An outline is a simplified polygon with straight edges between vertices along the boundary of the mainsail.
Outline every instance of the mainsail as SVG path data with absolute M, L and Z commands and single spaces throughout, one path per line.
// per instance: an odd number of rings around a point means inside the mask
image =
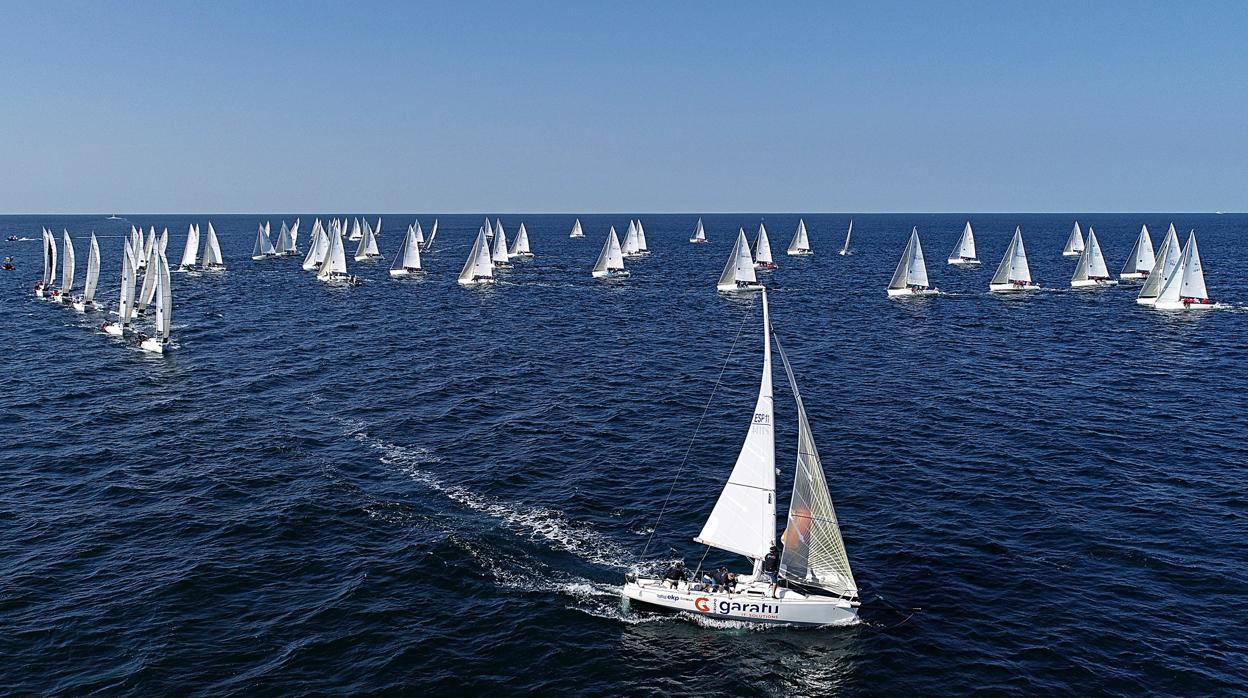
M 438 221 L 436 218 L 435 220 L 428 237 L 424 244 L 423 248 L 425 251 L 429 251 L 437 234 L 438 228 Z
M 164 254 L 158 254 L 156 258 L 156 265 L 158 269 L 158 276 L 157 285 L 159 289 L 158 297 L 156 301 L 156 313 L 155 320 L 157 336 L 162 339 L 168 339 L 170 335 L 171 323 L 171 306 L 172 308 L 170 274 L 167 260 Z
M 64 297 L 68 299 L 73 287 L 75 272 L 75 264 L 76 260 L 71 238 L 65 229 L 63 235 L 62 276 L 61 291 Z
M 87 272 L 84 288 L 83 298 L 83 302 L 87 304 L 92 303 L 97 285 L 100 268 L 100 252 L 97 240 L 94 232 L 92 232 L 90 242 Z
M 132 246 L 127 242 L 124 249 L 123 259 L 122 280 L 119 296 L 118 314 L 120 323 L 123 328 L 128 325 L 132 316 L 136 281 L 136 262 Z

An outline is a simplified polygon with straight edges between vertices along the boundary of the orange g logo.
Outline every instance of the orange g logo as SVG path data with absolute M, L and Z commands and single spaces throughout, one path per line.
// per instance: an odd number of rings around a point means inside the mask
M 695 605 L 696 609 L 702 612 L 709 612 L 710 610 L 708 603 L 708 599 L 705 597 L 698 597 L 695 601 Z

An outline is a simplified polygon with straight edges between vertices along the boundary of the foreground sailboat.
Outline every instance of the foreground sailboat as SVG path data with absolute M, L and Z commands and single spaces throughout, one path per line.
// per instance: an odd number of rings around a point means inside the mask
M 1153 305 L 1157 310 L 1195 310 L 1212 309 L 1218 305 L 1209 298 L 1203 275 L 1203 269 L 1195 236 L 1192 230 L 1181 254 L 1176 269 L 1167 279 Z
M 766 271 L 775 270 L 778 266 L 774 263 L 767 233 L 764 224 L 761 222 L 754 241 L 753 256 L 756 270 Z
M 1140 233 L 1135 242 L 1119 275 L 1119 280 L 1139 280 L 1146 279 L 1155 263 L 1155 257 L 1150 236 L 1146 225 L 1142 225 Z
M 493 266 L 489 244 L 483 227 L 479 231 L 469 255 L 458 279 L 460 285 L 470 286 L 495 283 L 493 275 Z
M 1070 285 L 1075 288 L 1102 287 L 1117 286 L 1118 282 L 1110 277 L 1101 249 L 1093 228 L 1089 227 L 1087 242 L 1078 262 Z
M 409 225 L 400 249 L 389 270 L 389 276 L 394 277 L 405 277 L 417 272 L 421 271 L 420 240 L 418 234 L 420 228 Z
M 198 224 L 192 224 L 188 226 L 188 234 L 187 238 L 177 271 L 182 272 L 194 271 L 198 257 L 200 232 Z
M 157 254 L 154 263 L 157 268 L 156 295 L 155 333 L 152 337 L 140 333 L 137 338 L 141 350 L 148 352 L 162 354 L 170 350 L 171 311 L 172 305 L 170 276 L 168 264 L 164 254 Z
M 624 267 L 624 258 L 616 231 L 612 226 L 599 256 L 591 272 L 592 278 L 621 278 L 628 277 L 629 273 Z
M 74 310 L 80 313 L 96 310 L 96 305 L 93 300 L 98 282 L 100 266 L 100 253 L 98 243 L 94 232 L 92 232 L 90 240 L 88 263 L 83 295 L 73 300 L 72 306 Z
M 345 251 L 341 230 L 335 230 L 329 239 L 329 244 L 324 258 L 319 268 L 317 275 L 318 280 L 334 285 L 359 285 L 359 280 L 354 276 L 348 273 L 346 262 Z
M 990 292 L 1003 293 L 1039 290 L 1039 285 L 1032 282 L 1020 227 L 1016 227 L 1016 230 L 996 271 L 990 281 L 989 288 Z
M 757 280 L 755 269 L 748 242 L 743 230 L 739 228 L 739 234 L 730 254 L 726 265 L 717 284 L 717 290 L 721 292 L 733 292 L 760 291 L 764 288 Z
M 699 218 L 695 227 L 695 231 L 689 240 L 690 243 L 698 244 L 707 242 L 704 226 L 701 218 Z
M 956 246 L 947 259 L 947 263 L 951 265 L 966 266 L 980 265 L 980 261 L 976 255 L 974 236 L 972 231 L 971 224 L 967 221 Z
M 775 334 L 769 321 L 766 291 L 762 293 L 764 341 L 763 370 L 757 399 L 744 442 L 728 480 L 696 541 L 705 545 L 750 558 L 754 570 L 739 575 L 735 593 L 711 590 L 698 581 L 678 580 L 673 587 L 660 578 L 642 577 L 637 571 L 627 573 L 622 595 L 632 604 L 726 620 L 808 626 L 847 625 L 855 622 L 860 601 L 830 493 L 795 377 L 777 337 L 776 344 L 795 401 L 797 416 L 797 457 L 787 525 L 783 537 L 784 549 L 779 561 L 778 587 L 772 595 L 772 583 L 762 571 L 762 561 L 776 541 L 776 478 L 771 343 Z
M 524 259 L 531 258 L 534 256 L 530 249 L 527 231 L 524 223 L 521 223 L 512 246 L 508 253 L 508 257 L 516 257 Z
M 1137 296 L 1137 303 L 1143 305 L 1151 305 L 1155 302 L 1163 287 L 1178 267 L 1181 251 L 1173 224 L 1171 224 L 1158 250 L 1155 262 Z
M 202 260 L 202 268 L 207 271 L 222 272 L 226 270 L 212 222 L 209 220 L 204 254 Z
M 929 288 L 925 262 L 916 226 L 912 230 L 907 245 L 891 279 L 887 291 L 889 297 L 906 297 L 935 295 L 939 294 L 939 290 Z
M 842 256 L 846 256 L 850 254 L 850 243 L 852 234 L 853 222 L 851 218 L 848 228 L 846 237 L 843 246 L 839 251 L 838 254 Z
M 574 223 L 573 227 L 571 229 L 569 237 L 574 239 L 577 238 L 583 238 L 585 237 L 579 218 L 577 218 Z
M 1080 225 L 1076 220 L 1072 229 L 1062 253 L 1066 257 L 1079 257 L 1085 248 Z
M 808 236 L 806 227 L 804 223 L 804 219 L 800 219 L 799 224 L 791 241 L 787 249 L 787 254 L 791 256 L 806 256 L 813 255 Z

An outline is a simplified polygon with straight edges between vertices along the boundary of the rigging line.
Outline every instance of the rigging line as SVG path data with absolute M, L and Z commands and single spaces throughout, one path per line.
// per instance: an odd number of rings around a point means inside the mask
M 644 558 L 661 521 L 682 471 L 686 464 L 706 414 L 713 400 L 746 322 L 751 318 L 752 312 L 744 316 L 724 361 L 712 391 L 697 423 L 681 462 L 674 477 L 671 485 L 642 552 L 642 557 Z

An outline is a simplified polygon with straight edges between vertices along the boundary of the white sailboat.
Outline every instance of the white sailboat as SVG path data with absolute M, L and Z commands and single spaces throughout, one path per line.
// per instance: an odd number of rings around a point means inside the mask
M 408 226 L 408 230 L 389 270 L 389 276 L 394 277 L 405 277 L 417 272 L 421 271 L 420 242 L 417 235 L 419 227 Z
M 1039 285 L 1032 282 L 1020 228 L 1016 227 L 1015 232 L 1000 263 L 989 284 L 989 291 L 1000 293 L 1031 291 L 1039 289 Z
M 492 236 L 496 236 L 502 234 L 503 230 L 503 227 L 501 223 L 501 219 L 496 218 L 493 231 L 492 232 Z M 487 227 L 488 225 L 488 218 L 487 220 Z
M 97 287 L 100 267 L 100 253 L 98 243 L 94 232 L 91 232 L 88 262 L 83 295 L 74 299 L 72 307 L 79 313 L 84 313 L 89 310 L 93 311 L 97 308 L 93 298 Z
M 947 263 L 951 265 L 966 266 L 980 265 L 980 261 L 976 255 L 974 236 L 972 231 L 971 224 L 967 221 L 956 246 L 947 259 Z
M 212 222 L 209 220 L 204 252 L 201 265 L 204 270 L 222 272 L 226 269 Z
M 314 221 L 308 250 L 301 265 L 302 269 L 306 271 L 319 270 L 330 245 L 328 235 L 319 218 Z M 330 227 L 336 230 L 338 224 L 335 218 Z
M 774 336 L 768 315 L 767 294 L 763 292 L 764 357 L 759 392 L 744 443 L 723 491 L 695 542 L 747 557 L 753 562 L 753 572 L 739 575 L 735 593 L 711 590 L 697 580 L 676 582 L 674 588 L 659 578 L 643 577 L 634 571 L 627 574 L 622 593 L 629 603 L 724 620 L 815 626 L 844 625 L 856 622 L 860 600 L 821 462 L 792 368 L 777 338 L 776 345 L 794 398 L 798 419 L 797 452 L 792 494 L 779 565 L 779 584 L 774 596 L 770 593 L 772 584 L 760 569 L 762 561 L 776 541 L 776 464 L 770 345 Z
M 853 222 L 851 218 L 848 228 L 846 237 L 843 246 L 838 253 L 839 255 L 844 256 L 851 254 L 850 249 L 850 243 L 852 234 Z
M 1136 299 L 1138 304 L 1145 305 L 1152 305 L 1156 300 L 1162 288 L 1177 269 L 1181 255 L 1181 251 L 1173 224 L 1171 223 L 1157 253 L 1154 265 L 1146 279 Z
M 51 288 L 55 282 L 57 273 L 57 244 L 54 236 L 49 229 L 43 228 L 43 250 L 44 272 L 40 283 L 35 286 L 35 296 L 54 301 L 57 291 Z
M 149 226 L 149 232 L 143 243 L 141 257 L 140 257 L 138 270 L 144 270 L 152 261 L 156 252 L 156 234 L 154 226 Z
M 530 258 L 534 256 L 531 251 L 526 227 L 524 223 L 521 223 L 517 232 L 511 248 L 508 253 L 509 257 Z
M 738 237 L 732 249 L 725 267 L 717 283 L 717 290 L 721 292 L 745 292 L 760 291 L 764 288 L 757 280 L 754 264 L 750 251 L 749 244 L 743 229 L 739 229 Z
M 628 277 L 629 273 L 624 267 L 624 257 L 616 231 L 612 225 L 599 256 L 591 272 L 592 278 L 621 278 Z
M 621 245 L 621 249 L 623 257 L 628 258 L 633 258 L 641 256 L 640 247 L 637 232 L 636 222 L 630 219 L 629 225 Z
M 496 227 L 491 256 L 493 264 L 495 268 L 511 268 L 510 257 L 508 253 L 507 242 L 505 234 L 500 224 Z
M 435 220 L 428 237 L 423 245 L 423 251 L 426 252 L 430 251 L 438 230 L 438 221 L 436 218 Z
M 289 229 L 290 245 L 285 254 L 291 256 L 298 254 L 298 235 L 301 221 L 298 217 Z
M 641 220 L 637 218 L 636 226 L 637 256 L 644 256 L 652 254 L 648 248 L 644 228 Z
M 569 237 L 574 239 L 577 238 L 583 238 L 585 237 L 579 218 L 577 218 L 571 230 Z
M 354 221 L 348 241 L 358 241 L 363 238 L 363 234 L 358 217 L 354 219 Z
M 1176 269 L 1163 285 L 1153 307 L 1159 310 L 1200 310 L 1216 308 L 1217 304 L 1210 300 L 1204 280 L 1203 269 L 1195 236 L 1193 230 L 1182 250 Z
M 157 282 L 155 325 L 155 335 L 150 337 L 140 334 L 138 338 L 140 349 L 147 352 L 161 354 L 168 352 L 170 347 L 171 313 L 172 308 L 170 274 L 167 260 L 163 254 L 157 254 L 154 260 L 154 265 L 157 269 Z
M 708 242 L 707 241 L 706 235 L 702 219 L 699 218 L 695 227 L 695 230 L 689 241 L 691 243 L 699 244 Z
M 156 292 L 156 287 L 159 275 L 158 265 L 154 262 L 159 255 L 158 251 L 153 256 L 147 266 L 143 271 L 143 277 L 138 296 L 134 306 L 134 314 L 140 316 L 145 315 L 147 307 L 152 301 Z
M 276 242 L 273 246 L 276 254 L 281 256 L 285 256 L 293 253 L 290 235 L 290 231 L 285 221 L 283 220 L 280 227 L 278 237 Z
M 753 256 L 756 270 L 768 271 L 776 269 L 777 265 L 774 263 L 768 237 L 764 224 L 760 222 L 760 225 L 755 237 L 753 249 Z
M 483 226 L 479 231 L 465 264 L 457 280 L 460 285 L 471 286 L 495 283 L 490 248 Z
M 409 228 L 412 232 L 415 238 L 417 245 L 423 246 L 425 240 L 422 226 L 418 219 L 413 225 L 409 225 Z
M 72 242 L 67 230 L 63 230 L 62 247 L 62 262 L 61 285 L 58 293 L 54 294 L 53 301 L 60 303 L 66 303 L 71 302 L 72 292 L 75 276 L 76 257 Z
M 804 223 L 804 219 L 800 219 L 799 224 L 791 241 L 787 249 L 787 254 L 791 256 L 806 256 L 813 255 L 808 236 L 806 227 Z
M 1141 230 L 1128 256 L 1125 264 L 1119 275 L 1119 280 L 1141 280 L 1146 279 L 1155 263 L 1155 257 L 1150 235 L 1146 225 L 1142 225 Z
M 124 245 L 122 263 L 122 272 L 117 311 L 118 319 L 114 322 L 106 322 L 101 327 L 101 331 L 114 336 L 122 336 L 130 324 L 134 299 L 136 278 L 136 263 L 131 242 L 127 240 Z
M 494 229 L 494 225 L 489 221 L 488 216 L 484 219 L 484 223 L 482 229 L 488 240 L 492 240 L 495 233 Z M 499 227 L 501 227 L 501 221 L 499 221 Z
M 937 295 L 939 291 L 928 287 L 928 278 L 923 254 L 916 226 L 912 230 L 905 249 L 887 288 L 888 297 L 907 297 Z
M 1085 248 L 1085 246 L 1080 226 L 1076 220 L 1072 229 L 1062 253 L 1066 257 L 1079 257 Z
M 200 232 L 197 224 L 192 224 L 188 226 L 188 233 L 187 238 L 177 271 L 184 272 L 193 271 L 196 267 L 196 263 L 198 259 L 199 244 Z
M 324 282 L 337 285 L 358 285 L 358 279 L 348 273 L 343 239 L 340 231 L 336 230 L 329 236 L 329 244 L 324 258 L 318 270 L 317 279 Z
M 277 256 L 277 251 L 271 241 L 269 234 L 269 224 L 267 223 L 259 225 L 256 241 L 253 250 L 252 260 L 259 260 L 268 257 Z
M 1110 277 L 1101 249 L 1093 228 L 1089 227 L 1087 242 L 1081 254 L 1071 281 L 1071 286 L 1075 288 L 1106 287 L 1117 286 L 1118 282 Z
M 363 223 L 362 234 L 354 256 L 355 261 L 362 261 L 381 256 L 377 243 L 374 230 L 366 219 Z

